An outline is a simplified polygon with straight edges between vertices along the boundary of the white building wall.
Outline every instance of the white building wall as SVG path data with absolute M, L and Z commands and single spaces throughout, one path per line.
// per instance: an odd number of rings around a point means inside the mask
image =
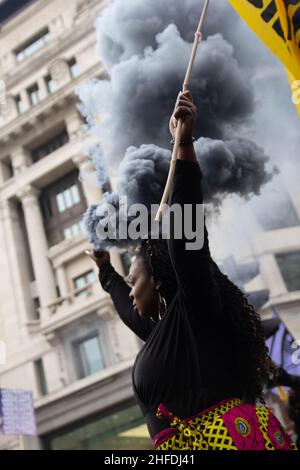
M 81 119 L 77 110 L 77 99 L 74 95 L 74 88 L 80 81 L 102 75 L 103 67 L 99 62 L 96 49 L 95 17 L 105 5 L 106 1 L 54 0 L 48 1 L 36 0 L 2 25 L 0 33 L 0 79 L 5 79 L 8 107 L 5 111 L 0 129 L 0 289 L 0 340 L 5 342 L 7 354 L 7 363 L 0 366 L 0 388 L 19 388 L 32 390 L 37 407 L 38 416 L 45 407 L 59 399 L 59 392 L 73 393 L 74 388 L 84 393 L 85 388 L 99 376 L 78 380 L 71 346 L 66 343 L 73 335 L 88 332 L 92 324 L 98 327 L 107 367 L 98 378 L 115 373 L 117 365 L 126 372 L 140 346 L 140 342 L 119 319 L 108 296 L 96 281 L 87 298 L 75 297 L 73 279 L 92 269 L 98 275 L 96 265 L 83 253 L 89 246 L 83 235 L 65 241 L 49 249 L 45 246 L 44 252 L 40 252 L 45 235 L 44 228 L 36 229 L 41 216 L 38 199 L 41 190 L 76 168 L 80 171 L 83 189 L 88 204 L 99 201 L 101 197 L 101 190 L 92 184 L 91 173 L 93 169 L 84 154 L 86 146 Z M 53 130 L 58 126 L 66 126 L 71 141 L 34 165 L 31 160 L 30 150 L 52 136 Z M 14 52 L 22 43 L 46 26 L 50 29 L 51 39 L 43 48 L 24 61 L 17 63 Z M 34 361 L 43 360 L 48 393 L 45 397 L 41 397 Z M 41 91 L 41 100 L 36 106 L 30 106 L 25 90 L 34 83 L 38 83 Z M 36 319 L 33 304 L 33 296 L 45 297 L 48 288 L 52 305 L 42 305 L 40 321 Z M 22 203 L 27 215 L 27 233 L 30 249 L 26 246 L 24 230 L 16 209 Z M 80 74 L 76 79 L 72 78 L 66 62 L 72 57 L 76 58 Z M 46 88 L 44 78 L 50 72 L 56 80 L 57 90 L 50 95 Z M 19 116 L 13 98 L 18 94 L 23 98 L 28 109 Z M 0 448 L 18 448 L 18 442 L 13 438 L 0 437 Z M 112 261 L 117 270 L 123 275 L 123 269 L 118 252 L 112 250 Z M 7 162 L 9 157 L 14 170 L 14 178 L 8 178 Z M 57 294 L 49 287 L 51 282 L 60 288 L 62 299 L 57 299 Z M 25 441 L 28 448 L 39 448 L 39 442 L 29 439 Z M 34 263 L 35 279 L 33 283 L 29 260 L 34 260 L 34 256 L 38 257 Z M 113 395 L 111 405 L 118 399 L 118 395 Z M 62 425 L 64 409 L 59 414 Z M 42 263 L 41 256 L 48 260 Z

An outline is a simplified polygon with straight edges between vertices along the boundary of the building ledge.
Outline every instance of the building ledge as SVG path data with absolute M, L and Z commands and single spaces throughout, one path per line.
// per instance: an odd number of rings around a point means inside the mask
M 115 380 L 115 376 L 122 372 L 126 371 L 132 367 L 135 356 L 133 356 L 117 364 L 112 365 L 97 373 L 79 380 L 71 384 L 66 385 L 62 389 L 50 393 L 45 396 L 35 399 L 35 408 L 38 409 L 42 407 L 46 406 L 56 401 L 61 399 L 66 398 L 73 394 L 80 394 L 89 388 L 99 387 L 100 384 L 104 384 L 109 383 Z
M 60 177 L 62 177 L 66 172 L 71 171 L 76 167 L 72 159 L 72 158 L 82 153 L 83 142 L 76 139 L 74 139 L 39 161 L 27 167 L 21 172 L 10 179 L 0 186 L 0 200 L 9 199 L 14 197 L 18 191 L 29 185 L 33 185 L 41 189 Z
M 82 73 L 75 79 L 71 79 L 65 84 L 52 93 L 47 96 L 34 106 L 31 107 L 23 113 L 18 115 L 13 119 L 9 121 L 0 128 L 0 141 L 6 144 L 11 140 L 21 136 L 26 133 L 31 129 L 34 128 L 37 123 L 46 118 L 53 113 L 57 113 L 58 109 L 63 109 L 68 104 L 77 102 L 77 97 L 74 92 L 74 88 L 82 82 L 96 75 L 105 74 L 105 70 L 102 64 L 98 63 Z
M 68 28 L 63 32 L 54 37 L 41 49 L 21 63 L 16 62 L 13 67 L 6 71 L 4 75 L 4 79 L 7 85 L 7 89 L 14 87 L 19 82 L 24 80 L 31 75 L 32 71 L 43 67 L 59 56 L 76 43 L 87 37 L 88 34 L 95 34 L 94 19 L 102 10 L 107 5 L 107 0 L 103 0 L 99 6 L 99 0 L 85 0 L 85 3 L 89 2 L 88 9 L 88 14 L 80 15 L 80 22 L 76 21 L 72 27 Z M 5 32 L 9 29 L 20 27 L 11 21 L 5 26 Z M 17 15 L 16 19 L 18 23 L 21 23 L 21 15 Z M 43 9 L 43 4 L 41 1 L 39 9 Z M 91 9 L 95 9 L 94 14 L 91 14 Z M 26 8 L 25 13 L 30 13 Z
M 48 307 L 49 317 L 42 320 L 39 332 L 44 335 L 49 342 L 52 341 L 56 331 L 64 327 L 68 324 L 81 318 L 95 311 L 101 318 L 110 319 L 115 318 L 115 313 L 112 302 L 107 294 L 103 292 L 98 284 L 93 286 L 93 294 L 89 297 L 76 297 L 76 300 L 68 305 L 64 303 L 65 299 L 59 299 Z M 58 301 L 62 302 L 60 305 Z
M 40 320 L 31 320 L 26 323 L 26 325 L 27 329 L 29 333 L 29 334 L 33 335 L 39 333 L 40 329 Z
M 256 250 L 256 255 L 260 256 L 267 254 L 274 254 L 274 255 L 288 252 L 293 251 L 299 251 L 300 247 L 299 241 L 300 239 L 300 225 L 280 229 L 263 232 L 258 233 L 255 237 L 254 241 Z
M 91 248 L 84 234 L 80 234 L 75 237 L 71 239 L 63 241 L 49 248 L 47 255 L 52 264 L 54 269 L 69 262 L 80 254 L 84 254 L 85 250 Z
M 275 307 L 281 305 L 288 304 L 290 305 L 299 303 L 300 306 L 300 291 L 295 291 L 293 292 L 288 292 L 273 296 L 270 299 L 264 307 L 265 308 L 267 308 L 273 306 Z
M 88 416 L 104 411 L 112 406 L 127 400 L 133 399 L 132 382 L 131 374 L 134 357 L 131 357 L 126 360 L 112 366 L 92 376 L 80 380 L 46 396 L 36 400 L 35 405 L 38 430 L 38 434 L 42 435 L 58 429 Z

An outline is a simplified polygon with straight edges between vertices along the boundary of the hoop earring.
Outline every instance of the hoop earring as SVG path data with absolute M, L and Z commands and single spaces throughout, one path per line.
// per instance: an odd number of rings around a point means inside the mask
M 159 290 L 157 290 L 159 299 L 159 310 L 158 314 L 159 320 L 161 320 L 165 314 L 167 309 L 167 304 L 165 298 L 160 294 Z

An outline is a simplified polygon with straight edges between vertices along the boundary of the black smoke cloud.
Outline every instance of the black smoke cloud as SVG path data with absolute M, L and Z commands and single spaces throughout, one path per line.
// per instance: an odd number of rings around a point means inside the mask
M 108 205 L 114 208 L 118 226 L 121 218 L 128 225 L 131 219 L 120 215 L 120 209 L 119 202 L 121 197 L 127 197 L 128 205 L 139 204 L 144 204 L 151 214 L 151 204 L 159 204 L 166 182 L 171 152 L 151 144 L 141 146 L 140 148 L 130 147 L 127 151 L 119 169 L 119 176 L 118 185 L 115 192 L 105 194 L 100 204 L 91 206 L 85 214 L 85 224 L 90 242 L 98 249 L 103 249 L 110 246 L 129 247 L 133 242 L 129 240 L 120 240 L 116 231 L 116 239 L 103 241 L 98 239 L 96 231 L 97 223 L 106 225 Z M 268 160 L 262 149 L 250 142 L 242 139 L 227 141 L 215 140 L 207 138 L 200 138 L 195 144 L 196 153 L 205 177 L 203 189 L 206 202 L 213 203 L 216 209 L 220 206 L 222 198 L 234 193 L 246 198 L 259 193 L 261 186 L 269 181 L 276 170 L 268 173 L 265 168 L 265 164 Z
M 86 113 L 91 115 L 94 120 L 91 132 L 101 137 L 101 150 L 98 157 L 108 170 L 121 163 L 117 193 L 105 195 L 100 207 L 111 201 L 117 207 L 118 195 L 126 195 L 130 201 L 149 205 L 160 201 L 169 167 L 170 151 L 164 150 L 169 140 L 168 122 L 178 92 L 181 88 L 191 50 L 191 44 L 203 2 L 196 0 L 181 1 L 177 0 L 115 0 L 104 11 L 97 21 L 99 58 L 105 65 L 110 78 L 92 82 L 80 89 L 79 94 L 86 107 Z M 228 7 L 213 0 L 208 14 L 203 41 L 200 45 L 190 86 L 198 111 L 195 133 L 199 139 L 196 146 L 197 157 L 205 175 L 204 188 L 206 200 L 218 205 L 224 196 L 234 193 L 246 198 L 259 193 L 261 186 L 271 179 L 274 170 L 267 167 L 268 158 L 260 147 L 249 140 L 240 138 L 240 133 L 253 119 L 256 104 L 254 94 L 247 75 L 236 60 L 234 47 L 225 39 L 226 33 L 236 24 L 237 18 L 228 14 Z M 99 246 L 95 232 L 95 227 L 100 219 L 96 214 L 96 207 L 90 207 L 84 219 L 91 242 Z
M 170 25 L 163 32 L 156 36 L 157 48 L 147 48 L 142 56 L 136 55 L 125 61 L 117 64 L 112 68 L 110 81 L 104 80 L 92 83 L 93 95 L 98 114 L 101 115 L 101 123 L 96 126 L 97 132 L 101 137 L 101 143 L 108 167 L 121 160 L 130 145 L 139 146 L 143 144 L 152 143 L 165 147 L 169 140 L 168 121 L 174 105 L 174 101 L 181 87 L 192 45 L 181 38 L 175 25 Z M 219 33 L 210 37 L 200 45 L 199 52 L 195 64 L 190 88 L 198 109 L 198 118 L 196 124 L 196 135 L 220 139 L 232 136 L 237 126 L 252 115 L 254 108 L 253 94 L 234 57 L 232 46 L 225 41 Z M 85 94 L 81 93 L 81 98 L 85 101 Z
M 121 0 L 114 0 L 95 22 L 98 36 L 98 53 L 107 70 L 111 70 L 117 63 L 124 62 L 135 55 L 143 55 L 145 49 L 151 47 L 156 50 L 156 35 L 161 33 L 171 24 L 176 25 L 184 41 L 191 43 L 194 39 L 194 35 L 203 5 L 203 0 L 166 0 L 162 1 L 152 0 L 130 0 L 125 2 Z M 230 34 L 239 22 L 238 18 L 232 14 L 232 8 L 225 2 L 218 0 L 211 0 L 203 34 L 205 38 L 218 32 L 224 35 Z

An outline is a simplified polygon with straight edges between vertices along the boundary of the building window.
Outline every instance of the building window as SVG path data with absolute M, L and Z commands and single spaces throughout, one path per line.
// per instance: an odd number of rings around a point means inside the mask
M 48 389 L 47 385 L 45 372 L 43 363 L 42 359 L 40 359 L 34 362 L 34 363 L 37 386 L 39 395 L 44 396 L 48 394 Z
M 263 230 L 268 231 L 291 227 L 299 225 L 300 221 L 289 195 L 284 187 L 280 187 L 280 191 L 272 191 L 264 197 L 264 201 L 256 210 L 257 219 Z
M 15 51 L 16 58 L 18 62 L 20 62 L 31 56 L 40 49 L 46 45 L 50 38 L 50 33 L 48 29 L 44 29 L 38 34 L 32 38 Z
M 82 223 L 80 220 L 80 222 L 73 224 L 65 229 L 64 230 L 64 238 L 67 239 L 71 239 L 81 234 L 82 232 Z
M 33 106 L 39 103 L 40 99 L 40 95 L 39 88 L 37 84 L 35 84 L 28 89 L 27 90 L 28 95 L 31 105 Z
M 62 213 L 69 209 L 80 202 L 80 196 L 78 186 L 75 184 L 73 185 L 62 192 L 61 192 L 56 195 L 57 204 L 59 212 Z
M 79 234 L 81 229 L 80 222 L 87 206 L 80 181 L 78 179 L 78 171 L 76 170 L 55 183 L 44 189 L 41 196 L 41 202 L 45 226 L 50 247 L 56 244 L 67 238 L 71 238 Z
M 94 284 L 96 280 L 96 276 L 94 271 L 90 271 L 86 273 L 78 277 L 77 277 L 73 280 L 75 289 L 77 290 L 79 289 L 83 289 L 90 285 Z M 81 296 L 86 296 L 87 294 L 87 290 L 82 290 L 76 295 Z
M 76 342 L 74 344 L 75 359 L 77 365 L 79 378 L 83 378 L 89 376 L 102 370 L 105 368 L 100 342 L 98 334 L 94 334 L 94 335 Z
M 62 131 L 64 132 L 61 132 L 50 139 L 41 145 L 35 148 L 31 151 L 31 156 L 34 163 L 38 161 L 52 153 L 69 142 L 69 138 L 68 134 L 66 130 Z
M 33 319 L 35 320 L 39 320 L 40 318 L 40 302 L 39 297 L 36 297 L 34 298 L 33 299 L 34 314 Z
M 73 58 L 68 62 L 72 78 L 75 79 L 79 76 L 80 72 L 77 62 L 75 58 Z
M 103 411 L 98 415 L 90 416 L 74 423 L 70 426 L 63 428 L 48 436 L 43 438 L 44 446 L 46 450 L 105 450 L 109 449 L 120 450 L 149 450 L 153 449 L 145 421 L 139 406 L 132 402 L 126 402 L 116 405 L 117 400 L 112 397 L 112 401 L 110 409 Z
M 48 91 L 50 94 L 54 93 L 57 89 L 57 85 L 56 83 L 51 76 L 52 75 L 49 75 L 45 77 L 45 81 L 47 86 Z
M 15 98 L 16 105 L 18 113 L 21 114 L 25 112 L 25 106 L 23 101 L 20 96 L 21 95 L 17 95 Z
M 69 227 L 63 228 L 62 233 L 62 235 L 60 230 L 55 231 L 48 234 L 48 240 L 49 246 L 53 246 L 63 241 L 64 240 L 70 240 L 78 236 L 83 233 L 82 228 L 82 223 L 81 218 L 80 220 Z
M 7 157 L 0 162 L 1 168 L 1 174 L 4 182 L 8 180 L 14 176 L 14 173 L 11 158 L 9 157 Z
M 283 278 L 285 282 L 288 291 L 295 291 L 300 290 L 300 251 L 295 252 L 284 254 L 276 255 L 276 259 Z

